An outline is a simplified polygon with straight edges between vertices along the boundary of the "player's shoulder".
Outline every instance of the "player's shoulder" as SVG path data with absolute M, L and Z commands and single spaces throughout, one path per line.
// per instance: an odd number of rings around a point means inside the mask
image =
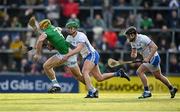
M 141 38 L 145 37 L 145 38 L 149 36 L 142 34 L 137 34 L 137 36 Z
M 76 33 L 80 36 L 86 36 L 85 33 L 84 33 L 80 31 L 79 31 Z
M 85 33 L 78 31 L 77 34 L 77 38 L 80 39 L 84 39 L 88 37 L 86 36 Z
M 149 39 L 147 40 L 151 39 L 146 35 L 142 34 L 137 34 L 137 35 L 140 41 L 141 40 L 146 40 Z

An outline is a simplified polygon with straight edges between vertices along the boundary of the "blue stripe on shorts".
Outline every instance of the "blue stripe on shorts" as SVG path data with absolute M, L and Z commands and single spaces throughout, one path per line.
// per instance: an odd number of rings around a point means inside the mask
M 150 63 L 151 64 L 155 66 L 156 67 L 160 64 L 160 60 L 161 60 L 159 55 L 155 56 L 154 56 Z
M 98 52 L 96 51 L 91 53 L 90 53 L 84 58 L 84 62 L 85 60 L 89 60 L 90 61 L 96 65 L 100 62 L 99 61 L 100 56 Z

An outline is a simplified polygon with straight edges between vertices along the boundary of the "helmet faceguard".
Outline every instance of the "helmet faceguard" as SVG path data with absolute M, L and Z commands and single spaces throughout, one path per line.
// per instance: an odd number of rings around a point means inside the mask
M 125 32 L 125 34 L 128 40 L 131 42 L 135 41 L 137 32 L 136 28 L 134 26 L 130 26 L 132 27 L 127 28 Z

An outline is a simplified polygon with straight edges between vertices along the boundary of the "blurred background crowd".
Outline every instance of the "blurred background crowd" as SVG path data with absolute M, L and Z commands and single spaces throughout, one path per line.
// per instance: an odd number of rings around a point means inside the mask
M 44 73 L 43 70 L 42 65 L 46 59 L 50 56 L 55 52 L 45 51 L 43 56 L 40 62 L 36 63 L 32 62 L 32 57 L 33 53 L 29 52 L 26 56 L 20 53 L 19 48 L 24 44 L 34 46 L 38 35 L 29 28 L 27 24 L 30 17 L 35 16 L 38 21 L 47 18 L 51 20 L 53 25 L 58 26 L 64 28 L 67 21 L 73 20 L 78 22 L 80 26 L 80 30 L 86 33 L 90 41 L 95 48 L 100 52 L 101 58 L 100 67 L 102 72 L 107 72 L 113 69 L 108 68 L 106 63 L 108 58 L 111 57 L 116 59 L 129 60 L 131 59 L 129 55 L 130 51 L 130 46 L 127 42 L 123 34 L 124 29 L 132 25 L 137 27 L 139 33 L 147 34 L 158 46 L 158 50 L 161 56 L 161 65 L 163 73 L 168 74 L 176 74 L 180 73 L 180 0 L 0 0 L 0 73 L 13 72 L 19 72 L 29 74 L 36 74 L 36 75 Z M 123 66 L 132 76 L 136 73 L 134 73 L 139 64 L 134 64 Z M 57 69 L 58 72 L 65 72 L 65 76 L 69 77 L 71 73 L 70 73 L 67 67 L 62 67 Z M 64 30 L 63 34 L 66 36 L 66 32 Z

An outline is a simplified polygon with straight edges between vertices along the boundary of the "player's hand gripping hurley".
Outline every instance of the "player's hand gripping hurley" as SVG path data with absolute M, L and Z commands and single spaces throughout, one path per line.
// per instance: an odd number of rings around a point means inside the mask
M 108 60 L 108 66 L 112 68 L 116 67 L 121 65 L 134 63 L 143 62 L 142 60 L 128 61 L 122 61 L 120 60 L 118 61 L 114 59 L 110 58 Z

